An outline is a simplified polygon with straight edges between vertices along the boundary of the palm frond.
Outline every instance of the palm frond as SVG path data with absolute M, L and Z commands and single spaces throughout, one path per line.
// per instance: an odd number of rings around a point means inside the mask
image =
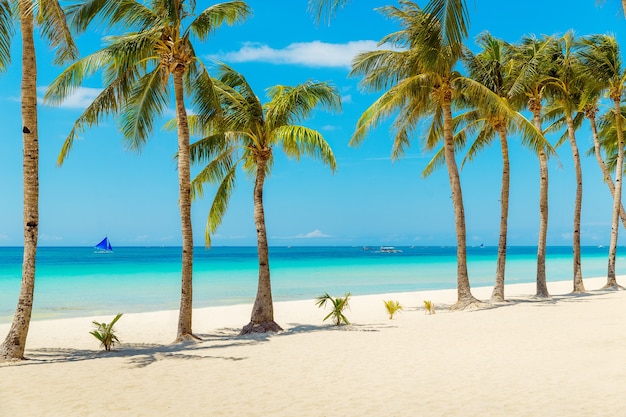
M 313 14 L 315 21 L 318 25 L 322 21 L 330 22 L 330 20 L 334 17 L 338 10 L 344 7 L 350 0 L 309 0 L 308 7 L 309 12 Z
M 208 36 L 216 30 L 223 24 L 233 25 L 242 22 L 252 14 L 252 10 L 244 1 L 231 1 L 216 4 L 209 7 L 199 14 L 188 27 L 190 31 L 201 40 L 205 40 Z
M 268 127 L 270 131 L 280 126 L 293 124 L 309 116 L 314 109 L 319 108 L 337 111 L 341 109 L 341 100 L 337 90 L 335 87 L 325 82 L 308 81 L 294 87 L 278 85 L 268 89 L 267 94 L 270 101 L 264 105 Z
M 11 59 L 10 58 L 10 49 L 14 32 L 14 27 L 13 14 L 10 6 L 8 0 L 0 0 L 0 71 L 6 71 Z
M 50 45 L 55 51 L 55 55 L 54 64 L 61 64 L 78 58 L 78 50 L 68 26 L 65 14 L 58 0 L 39 0 L 39 5 L 37 19 L 41 29 L 42 36 L 47 39 Z
M 329 166 L 334 173 L 337 167 L 335 158 L 331 148 L 322 135 L 318 131 L 302 126 L 297 126 L 291 125 L 289 126 L 282 126 L 274 130 L 272 133 L 275 138 L 272 142 L 281 143 L 284 151 L 287 156 L 292 157 L 299 161 L 301 155 L 305 155 L 320 160 L 325 164 Z
M 118 120 L 121 131 L 131 150 L 139 150 L 153 131 L 153 123 L 165 112 L 169 97 L 169 91 L 160 71 L 158 69 L 141 77 L 134 86 L 132 93 L 124 105 L 122 114 Z
M 442 167 L 445 163 L 445 157 L 444 148 L 440 147 L 435 153 L 431 159 L 427 164 L 423 170 L 421 174 L 423 178 L 426 178 L 436 171 L 438 168 Z
M 424 12 L 426 13 L 441 26 L 444 44 L 450 47 L 455 55 L 460 55 L 462 48 L 463 41 L 468 35 L 470 20 L 466 4 L 464 0 L 430 0 L 424 8 Z M 402 1 L 399 3 L 412 3 L 408 1 Z
M 115 26 L 119 24 L 127 30 L 130 28 L 135 28 L 140 31 L 144 30 L 149 27 L 153 27 L 159 18 L 152 10 L 136 0 L 118 0 L 114 1 L 102 0 L 88 0 L 70 4 L 66 9 L 66 13 L 71 25 L 72 29 L 79 33 L 83 33 L 94 20 L 101 24 L 111 27 Z

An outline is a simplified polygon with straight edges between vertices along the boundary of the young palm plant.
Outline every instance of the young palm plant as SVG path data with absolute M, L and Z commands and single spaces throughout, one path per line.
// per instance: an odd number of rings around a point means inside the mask
M 192 330 L 192 282 L 193 238 L 191 216 L 191 196 L 189 151 L 190 137 L 185 98 L 191 94 L 192 102 L 196 104 L 201 96 L 204 113 L 219 112 L 219 104 L 214 100 L 209 75 L 195 54 L 192 38 L 203 41 L 223 23 L 234 24 L 245 19 L 251 11 L 245 2 L 237 1 L 215 4 L 196 14 L 195 1 L 167 0 L 152 0 L 147 5 L 135 0 L 106 2 L 99 0 L 90 0 L 74 4 L 67 13 L 77 31 L 84 31 L 92 21 L 105 22 L 113 26 L 120 25 L 127 29 L 123 35 L 107 37 L 105 48 L 73 63 L 50 85 L 45 97 L 48 102 L 58 104 L 68 97 L 87 77 L 99 71 L 104 73 L 104 88 L 75 123 L 60 152 L 58 163 L 62 164 L 69 152 L 77 135 L 87 127 L 95 126 L 108 115 L 117 115 L 123 137 L 131 150 L 140 150 L 152 133 L 154 121 L 166 111 L 173 92 L 176 112 L 178 148 L 177 154 L 182 243 L 181 299 L 176 341 L 197 339 Z
M 349 325 L 350 323 L 347 318 L 343 313 L 346 308 L 350 308 L 348 303 L 351 295 L 348 291 L 343 297 L 338 297 L 334 298 L 327 293 L 317 298 L 316 305 L 321 308 L 326 306 L 327 302 L 331 304 L 331 312 L 322 320 L 324 321 L 332 317 L 333 321 L 336 326 L 339 326 L 343 324 Z
M 118 313 L 110 323 L 101 322 L 94 321 L 92 322 L 96 329 L 90 332 L 93 336 L 101 342 L 101 346 L 105 348 L 105 351 L 111 351 L 112 347 L 117 343 L 119 343 L 119 340 L 115 332 L 114 326 L 121 317 L 123 313 Z
M 442 0 L 431 0 L 423 10 L 415 3 L 407 0 L 400 0 L 400 7 L 388 6 L 377 9 L 385 16 L 398 22 L 402 29 L 383 38 L 378 44 L 391 44 L 397 48 L 360 53 L 354 60 L 351 75 L 363 76 L 361 84 L 364 89 L 377 91 L 387 89 L 363 114 L 359 120 L 350 145 L 360 145 L 370 130 L 391 115 L 396 115 L 394 126 L 396 133 L 392 151 L 392 158 L 399 158 L 410 145 L 410 139 L 420 121 L 426 119 L 431 121 L 426 141 L 431 149 L 442 137 L 444 154 L 452 195 L 457 243 L 457 288 L 458 300 L 452 309 L 461 309 L 478 302 L 472 295 L 467 269 L 465 215 L 459 173 L 455 158 L 452 106 L 463 96 L 491 102 L 494 107 L 507 111 L 497 96 L 483 85 L 460 74 L 456 68 L 463 54 L 462 40 L 467 36 L 468 17 L 464 1 Z M 441 136 L 435 134 L 442 131 Z
M 39 26 L 39 32 L 55 52 L 55 64 L 60 64 L 74 59 L 79 55 L 66 23 L 65 16 L 58 0 L 25 0 L 10 2 L 6 0 L 0 2 L 0 71 L 5 71 L 10 61 L 10 48 L 15 23 L 19 22 L 21 38 L 21 68 L 22 74 L 21 95 L 23 154 L 23 182 L 24 194 L 23 207 L 24 211 L 23 224 L 24 235 L 23 250 L 22 279 L 17 305 L 11 326 L 5 340 L 0 346 L 0 360 L 19 360 L 23 359 L 32 312 L 35 281 L 35 272 L 39 223 L 39 133 L 38 129 L 37 64 L 35 45 L 35 25 Z
M 403 310 L 403 306 L 401 305 L 399 301 L 389 300 L 385 301 L 384 300 L 384 304 L 388 314 L 389 314 L 389 319 L 392 320 L 395 313 L 396 313 Z
M 263 105 L 243 76 L 225 64 L 219 64 L 213 83 L 218 97 L 222 104 L 223 118 L 218 120 L 200 113 L 193 120 L 193 129 L 202 129 L 205 137 L 191 145 L 191 158 L 193 163 L 206 163 L 206 167 L 192 180 L 193 198 L 202 197 L 204 184 L 217 184 L 217 190 L 208 215 L 205 237 L 208 246 L 211 242 L 211 236 L 218 228 L 227 209 L 229 200 L 235 185 L 238 166 L 242 165 L 249 177 L 254 179 L 254 220 L 257 232 L 259 272 L 257 293 L 249 323 L 242 329 L 241 334 L 270 332 L 283 330 L 274 320 L 270 273 L 269 253 L 263 199 L 263 190 L 266 178 L 270 173 L 274 158 L 274 150 L 280 147 L 287 156 L 298 160 L 303 156 L 318 158 L 334 172 L 336 168 L 335 157 L 329 145 L 318 131 L 296 124 L 318 107 L 338 111 L 341 107 L 340 96 L 334 87 L 324 82 L 308 82 L 295 86 L 274 86 L 267 90 L 269 101 Z

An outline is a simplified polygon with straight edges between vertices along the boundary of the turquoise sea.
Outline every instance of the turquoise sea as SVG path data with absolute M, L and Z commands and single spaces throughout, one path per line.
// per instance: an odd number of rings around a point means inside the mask
M 91 247 L 40 247 L 38 251 L 34 319 L 44 319 L 177 309 L 180 297 L 181 247 L 119 247 L 111 254 L 96 254 Z M 341 295 L 348 291 L 355 295 L 423 290 L 456 288 L 456 247 L 397 247 L 401 253 L 381 253 L 377 247 L 270 247 L 270 262 L 274 301 L 312 299 L 328 291 L 332 295 Z M 257 270 L 256 247 L 195 247 L 194 252 L 194 307 L 252 303 L 256 294 Z M 15 310 L 21 278 L 22 247 L 0 247 L 0 322 L 9 322 Z M 494 285 L 497 247 L 469 247 L 468 252 L 468 267 L 472 287 Z M 536 247 L 509 247 L 507 257 L 506 283 L 534 282 L 536 277 Z M 549 281 L 571 280 L 572 276 L 572 247 L 549 247 L 547 253 L 547 275 Z M 584 247 L 582 265 L 584 277 L 606 276 L 608 249 L 603 247 Z M 618 249 L 618 274 L 625 248 Z

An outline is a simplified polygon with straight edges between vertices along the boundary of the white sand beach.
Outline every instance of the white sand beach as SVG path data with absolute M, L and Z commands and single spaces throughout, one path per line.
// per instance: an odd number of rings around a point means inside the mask
M 436 291 L 352 297 L 346 314 L 353 324 L 340 327 L 322 321 L 325 314 L 312 300 L 275 303 L 276 321 L 286 330 L 278 334 L 238 337 L 238 330 L 249 321 L 250 305 L 194 310 L 194 330 L 204 341 L 174 346 L 177 311 L 124 315 L 116 325 L 122 345 L 113 352 L 104 353 L 89 332 L 92 320 L 109 321 L 112 317 L 81 318 L 32 322 L 27 347 L 28 361 L 0 365 L 0 416 L 393 416 L 416 415 L 443 416 L 618 416 L 626 413 L 626 364 L 626 291 L 599 291 L 606 279 L 585 279 L 588 295 L 570 295 L 571 282 L 548 283 L 553 300 L 533 300 L 534 284 L 507 285 L 508 303 L 476 311 L 450 312 L 444 307 L 456 301 L 456 291 Z M 382 300 L 399 300 L 406 309 L 389 321 Z M 436 315 L 425 315 L 423 300 L 433 300 L 437 309 Z M 487 301 L 491 288 L 473 288 L 474 296 Z M 5 336 L 10 325 L 1 324 L 0 335 Z

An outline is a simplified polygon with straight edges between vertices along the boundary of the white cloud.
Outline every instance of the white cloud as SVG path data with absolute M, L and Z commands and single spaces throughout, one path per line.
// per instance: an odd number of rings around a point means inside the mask
M 102 91 L 102 89 L 96 88 L 80 87 L 75 90 L 73 94 L 66 98 L 63 102 L 57 106 L 61 108 L 76 109 L 83 109 L 87 108 Z M 47 87 L 38 87 L 39 94 L 45 94 Z M 39 99 L 40 103 L 43 103 L 42 99 Z
M 341 67 L 350 68 L 353 57 L 360 52 L 374 50 L 378 48 L 376 40 L 359 40 L 341 44 L 335 44 L 318 41 L 293 43 L 282 49 L 276 49 L 264 44 L 249 42 L 245 43 L 238 51 L 217 54 L 208 57 L 228 62 L 264 62 L 276 64 L 283 64 L 300 65 L 312 67 Z
M 325 234 L 318 229 L 317 229 L 313 231 L 305 234 L 300 234 L 296 236 L 295 237 L 295 238 L 300 239 L 323 238 L 328 238 L 333 236 Z

